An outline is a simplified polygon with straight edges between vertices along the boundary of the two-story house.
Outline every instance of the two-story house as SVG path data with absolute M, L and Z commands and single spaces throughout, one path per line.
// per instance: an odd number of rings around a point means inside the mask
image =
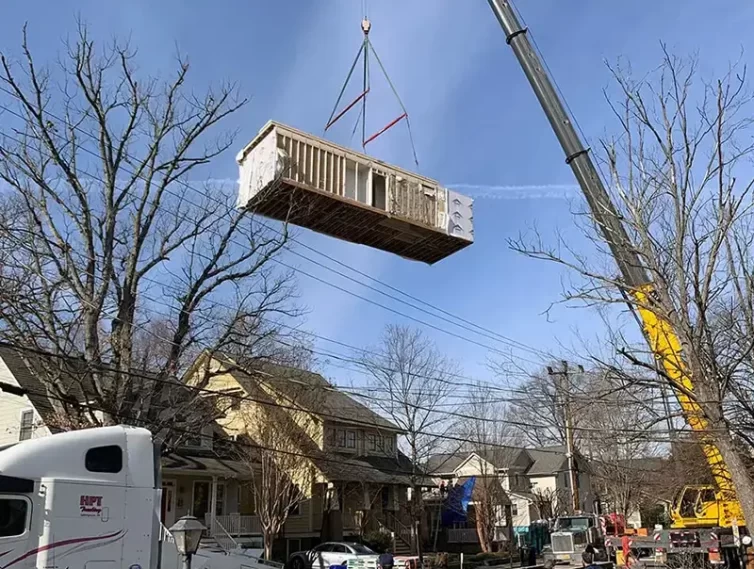
M 511 522 L 515 533 L 526 532 L 532 521 L 552 517 L 570 510 L 570 480 L 566 455 L 564 447 L 545 447 L 532 449 L 500 446 L 475 452 L 434 455 L 428 462 L 427 469 L 437 485 L 445 488 L 462 482 L 472 476 L 496 477 L 510 500 Z M 577 456 L 576 460 L 577 480 L 582 511 L 592 511 L 594 498 L 589 467 L 583 457 Z M 471 531 L 465 533 L 449 531 L 448 542 L 474 541 L 475 537 Z
M 210 370 L 210 379 L 203 388 L 215 392 L 231 393 L 237 404 L 229 404 L 226 416 L 217 422 L 230 437 L 246 437 L 257 447 L 290 459 L 285 461 L 291 478 L 301 485 L 305 496 L 286 523 L 277 545 L 278 551 L 287 553 L 312 546 L 323 539 L 336 540 L 356 537 L 374 529 L 389 532 L 396 538 L 396 548 L 405 550 L 411 543 L 411 528 L 405 505 L 413 472 L 411 462 L 399 451 L 397 438 L 401 431 L 398 427 L 330 384 L 320 374 L 263 362 L 240 363 L 231 357 L 205 354 L 194 364 Z
M 0 343 L 0 380 L 4 385 L 0 392 L 0 445 L 11 444 L 32 438 L 41 437 L 80 426 L 71 423 L 71 411 L 77 404 L 96 413 L 82 392 L 81 383 L 88 381 L 86 371 L 78 360 L 72 358 L 62 361 L 59 356 Z M 222 432 L 216 425 L 208 424 L 196 436 L 188 437 L 176 448 L 162 457 L 162 498 L 161 511 L 163 524 L 168 528 L 181 517 L 189 513 L 203 519 L 209 514 L 239 516 L 242 494 L 240 490 L 252 475 L 246 463 L 236 461 L 221 439 Z M 253 520 L 247 520 L 249 524 L 241 535 L 254 535 L 259 533 L 258 524 L 252 525 Z M 222 545 L 235 546 L 226 538 Z M 54 381 L 58 385 L 54 390 L 50 387 Z

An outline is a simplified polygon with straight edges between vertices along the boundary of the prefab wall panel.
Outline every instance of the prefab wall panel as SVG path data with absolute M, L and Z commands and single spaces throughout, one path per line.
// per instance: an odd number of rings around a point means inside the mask
M 279 126 L 267 134 L 247 157 L 248 170 L 260 172 L 241 174 L 241 184 L 252 184 L 247 196 L 252 197 L 263 187 L 274 179 L 275 173 L 298 183 L 386 211 L 392 215 L 442 231 L 447 231 L 444 219 L 447 212 L 447 190 L 422 178 L 396 174 L 394 170 L 376 161 L 366 159 L 354 153 L 348 153 L 312 137 L 305 137 Z M 374 192 L 375 180 L 378 176 L 385 180 L 385 200 Z M 280 160 L 276 173 L 270 165 Z M 279 156 L 272 151 L 273 143 L 279 152 Z
M 238 206 L 275 219 L 283 220 L 343 239 L 381 249 L 414 259 L 433 263 L 465 247 L 473 241 L 472 200 L 444 188 L 434 181 L 283 125 L 269 122 L 259 134 L 237 157 L 240 169 Z

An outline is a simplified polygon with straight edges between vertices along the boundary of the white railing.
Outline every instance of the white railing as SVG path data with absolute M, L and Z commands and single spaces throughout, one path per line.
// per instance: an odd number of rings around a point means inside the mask
M 247 535 L 261 535 L 261 525 L 258 516 L 235 514 L 226 514 L 226 515 L 215 516 L 215 520 L 229 535 L 237 537 Z M 211 514 L 207 513 L 206 517 L 205 526 L 212 528 Z
M 448 531 L 448 543 L 478 543 L 478 536 L 476 528 L 450 528 Z
M 210 525 L 212 538 L 216 541 L 221 548 L 226 551 L 230 551 L 238 548 L 238 544 L 218 520 L 216 518 L 213 523 Z

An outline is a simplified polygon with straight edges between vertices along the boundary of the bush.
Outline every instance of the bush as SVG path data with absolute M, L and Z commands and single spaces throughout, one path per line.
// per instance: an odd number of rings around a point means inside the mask
M 366 545 L 377 553 L 382 553 L 391 552 L 393 545 L 391 535 L 385 532 L 379 531 L 370 531 L 364 535 L 363 540 L 364 544 Z

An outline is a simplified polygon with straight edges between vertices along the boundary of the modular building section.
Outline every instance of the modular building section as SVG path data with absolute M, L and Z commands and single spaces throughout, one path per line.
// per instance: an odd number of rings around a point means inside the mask
M 473 241 L 472 199 L 442 187 L 438 182 L 385 163 L 276 122 L 269 122 L 260 131 L 256 138 L 239 153 L 240 182 L 238 206 L 267 217 L 301 226 L 323 234 L 386 251 L 411 259 L 432 264 L 470 245 Z

